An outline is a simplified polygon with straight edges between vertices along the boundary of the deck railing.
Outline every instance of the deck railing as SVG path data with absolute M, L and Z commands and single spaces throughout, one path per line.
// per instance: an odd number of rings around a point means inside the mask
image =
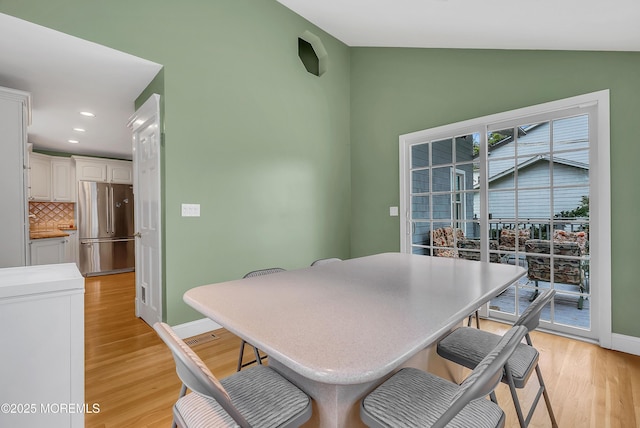
M 564 218 L 554 218 L 553 220 L 549 219 L 489 219 L 489 235 L 490 239 L 498 239 L 503 229 L 521 229 L 530 231 L 530 239 L 537 239 L 548 240 L 552 235 L 551 230 L 563 230 L 569 232 L 574 232 L 583 231 L 588 232 L 589 228 L 589 219 Z

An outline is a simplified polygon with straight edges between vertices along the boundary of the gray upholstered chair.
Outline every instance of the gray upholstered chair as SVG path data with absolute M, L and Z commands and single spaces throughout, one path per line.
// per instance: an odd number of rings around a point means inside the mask
M 173 426 L 177 425 L 182 428 L 195 427 L 252 427 L 298 427 L 308 420 L 312 414 L 311 399 L 302 391 L 269 367 L 259 365 L 223 379 L 218 380 L 189 346 L 177 336 L 170 326 L 164 323 L 156 323 L 153 327 L 172 352 L 176 366 L 176 371 L 183 384 L 177 401 L 173 408 L 174 419 Z M 187 388 L 193 392 L 186 395 Z
M 520 425 L 524 428 L 528 425 L 541 395 L 544 397 L 553 427 L 558 427 L 538 363 L 539 353 L 532 345 L 529 332 L 536 329 L 539 325 L 541 310 L 552 300 L 556 290 L 548 289 L 537 297 L 531 305 L 526 309 L 513 326 L 525 326 L 527 330 L 526 337 L 526 343 L 519 344 L 509 361 L 508 367 L 505 371 L 502 381 L 509 386 Z M 468 327 L 460 327 L 439 342 L 437 346 L 437 353 L 444 358 L 466 367 L 472 369 L 493 349 L 500 340 L 500 336 L 489 332 Z M 524 416 L 515 388 L 524 388 L 534 370 L 538 376 L 539 387 L 528 414 Z
M 245 363 L 243 361 L 245 345 L 248 343 L 243 339 L 240 346 L 239 355 L 237 366 L 237 372 L 241 371 L 241 369 L 254 363 L 258 363 L 258 365 L 262 365 L 262 359 L 268 358 L 266 356 L 261 356 L 258 348 L 252 345 L 254 351 L 255 359 Z M 285 269 L 279 268 L 268 268 L 264 269 L 252 271 L 246 274 L 243 278 L 248 278 L 261 276 L 285 271 Z
M 322 258 L 324 259 L 319 259 L 312 262 L 311 266 L 318 266 L 333 262 L 342 261 L 342 259 L 338 258 Z
M 396 373 L 362 400 L 360 410 L 361 419 L 368 427 L 443 427 L 448 425 L 458 427 L 490 428 L 503 427 L 505 423 L 505 414 L 495 402 L 482 398 L 490 395 L 495 398 L 493 391 L 500 382 L 505 365 L 527 331 L 524 326 L 517 326 L 509 330 L 460 385 L 415 368 L 404 368 Z

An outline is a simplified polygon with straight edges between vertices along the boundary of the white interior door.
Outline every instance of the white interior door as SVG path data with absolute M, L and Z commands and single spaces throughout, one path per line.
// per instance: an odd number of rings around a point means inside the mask
M 132 117 L 129 123 L 133 136 L 134 200 L 136 238 L 136 315 L 144 320 L 149 325 L 162 320 L 162 298 L 161 230 L 160 153 L 161 138 L 160 129 L 160 95 L 154 94 L 148 99 Z

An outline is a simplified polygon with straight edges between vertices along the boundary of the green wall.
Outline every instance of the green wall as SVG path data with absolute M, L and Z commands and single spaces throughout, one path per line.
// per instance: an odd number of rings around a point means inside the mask
M 636 320 L 640 298 L 635 269 L 638 241 L 635 224 L 640 206 L 640 169 L 636 166 L 640 155 L 637 133 L 637 123 L 640 110 L 640 53 L 536 51 L 451 50 L 380 48 L 352 48 L 351 53 L 351 166 L 352 223 L 351 256 L 355 257 L 382 251 L 399 251 L 399 217 L 388 217 L 388 206 L 399 205 L 399 135 L 428 128 L 605 89 L 610 89 L 611 114 L 612 252 L 612 309 L 614 333 L 640 337 L 640 325 Z
M 291 269 L 307 266 L 315 259 L 328 256 L 348 258 L 350 247 L 349 48 L 273 0 L 159 1 L 107 1 L 68 0 L 64 2 L 4 0 L 0 3 L 0 13 L 5 13 L 154 61 L 164 66 L 164 195 L 166 321 L 175 325 L 202 317 L 182 302 L 182 294 L 193 286 L 241 277 L 247 271 L 276 266 Z M 298 36 L 308 30 L 320 38 L 328 54 L 328 70 L 321 78 L 307 73 L 298 56 Z M 180 203 L 200 203 L 200 218 L 181 218 Z
M 640 326 L 634 321 L 640 298 L 633 267 L 637 246 L 634 219 L 640 203 L 640 168 L 635 167 L 640 151 L 635 135 L 640 102 L 640 53 L 534 51 L 447 50 L 383 48 L 348 48 L 272 0 L 234 0 L 169 2 L 152 0 L 95 2 L 68 0 L 64 2 L 1 0 L 0 11 L 163 64 L 165 106 L 164 187 L 166 320 L 173 325 L 201 317 L 182 303 L 182 292 L 196 285 L 239 277 L 251 269 L 276 266 L 292 269 L 308 265 L 315 258 L 333 256 L 346 258 L 399 249 L 399 217 L 388 217 L 388 206 L 398 206 L 398 136 L 404 133 L 604 89 L 611 89 L 612 236 L 612 303 L 613 332 L 640 337 Z M 329 54 L 329 71 L 319 78 L 306 73 L 297 56 L 297 37 L 307 29 L 320 37 Z M 201 203 L 202 218 L 180 218 L 180 203 Z

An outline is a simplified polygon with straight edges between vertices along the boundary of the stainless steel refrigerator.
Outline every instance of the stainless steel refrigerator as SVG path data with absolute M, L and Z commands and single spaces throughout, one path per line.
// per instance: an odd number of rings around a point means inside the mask
M 120 272 L 133 271 L 135 266 L 134 207 L 133 186 L 125 184 L 115 184 L 85 181 L 80 181 L 78 195 L 78 235 L 80 244 L 79 253 L 80 270 L 83 275 L 88 276 Z

